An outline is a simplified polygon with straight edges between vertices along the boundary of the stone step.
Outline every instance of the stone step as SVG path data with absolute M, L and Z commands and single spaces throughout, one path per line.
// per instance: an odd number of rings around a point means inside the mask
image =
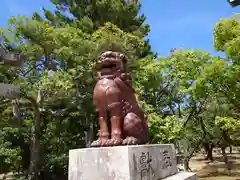
M 187 172 L 180 172 L 176 174 L 169 177 L 162 179 L 165 180 L 197 180 L 197 177 L 195 173 Z

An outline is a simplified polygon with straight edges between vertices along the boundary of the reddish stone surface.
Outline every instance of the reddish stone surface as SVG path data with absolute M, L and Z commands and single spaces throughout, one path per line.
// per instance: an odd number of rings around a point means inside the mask
M 108 146 L 129 145 L 144 144 L 148 142 L 148 134 L 147 117 L 142 109 L 139 105 L 135 96 L 131 81 L 131 76 L 127 73 L 126 66 L 127 61 L 124 55 L 117 52 L 107 51 L 100 56 L 96 65 L 98 73 L 98 81 L 94 89 L 93 98 L 94 104 L 98 113 L 98 117 L 100 126 L 99 134 L 99 138 L 90 145 L 93 147 Z M 108 112 L 110 117 L 110 128 L 107 122 Z

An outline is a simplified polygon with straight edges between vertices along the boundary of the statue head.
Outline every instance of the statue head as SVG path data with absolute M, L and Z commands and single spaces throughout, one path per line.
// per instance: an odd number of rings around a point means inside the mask
M 126 65 L 127 61 L 125 56 L 122 54 L 118 52 L 111 51 L 107 51 L 103 53 L 99 56 L 96 66 L 96 67 L 98 74 L 100 77 L 109 76 L 119 76 L 126 71 Z

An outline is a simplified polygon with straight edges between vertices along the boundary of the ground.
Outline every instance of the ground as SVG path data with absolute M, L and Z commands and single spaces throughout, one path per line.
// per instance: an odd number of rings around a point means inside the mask
M 240 180 L 240 147 L 234 147 L 233 149 L 233 153 L 231 154 L 228 153 L 229 161 L 231 165 L 231 176 L 226 176 L 228 175 L 228 171 L 226 169 L 223 159 L 221 155 L 221 151 L 219 149 L 215 149 L 213 154 L 214 158 L 214 161 L 212 162 L 204 160 L 204 156 L 206 156 L 202 153 L 198 153 L 195 157 L 192 158 L 190 162 L 190 166 L 192 170 L 193 171 L 197 173 L 199 180 Z

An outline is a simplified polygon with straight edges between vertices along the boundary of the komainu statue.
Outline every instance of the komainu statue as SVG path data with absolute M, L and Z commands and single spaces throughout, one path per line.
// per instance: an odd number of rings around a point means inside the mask
M 116 52 L 111 51 L 107 51 L 100 55 L 97 62 L 96 66 L 98 74 L 98 81 L 94 89 L 93 98 L 94 104 L 98 113 L 99 122 L 100 126 L 99 134 L 99 138 L 90 145 L 93 147 L 108 146 L 131 145 L 144 144 L 148 142 L 148 132 L 147 117 L 139 105 L 135 96 L 133 88 L 131 82 L 131 78 L 126 69 L 127 65 L 127 59 L 123 54 Z M 108 127 L 108 116 L 111 124 Z

